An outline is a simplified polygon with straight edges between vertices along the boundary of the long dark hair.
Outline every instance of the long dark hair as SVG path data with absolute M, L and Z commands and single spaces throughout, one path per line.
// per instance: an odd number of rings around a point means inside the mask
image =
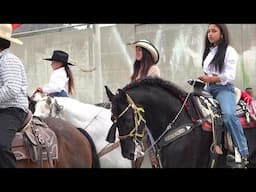
M 145 48 L 141 47 L 142 49 L 142 57 L 141 61 L 135 60 L 133 67 L 133 73 L 131 77 L 131 81 L 134 81 L 137 77 L 139 74 L 140 71 L 140 77 L 143 78 L 141 77 L 146 77 L 149 70 L 152 65 L 154 65 L 154 62 L 152 56 Z
M 216 25 L 220 30 L 220 34 L 221 32 L 222 37 L 219 42 L 217 46 L 218 46 L 218 49 L 216 54 L 212 60 L 209 65 L 219 72 L 222 72 L 223 69 L 225 56 L 226 50 L 229 44 L 229 36 L 227 26 L 224 24 L 213 24 Z M 211 46 L 212 48 L 213 44 L 209 42 L 208 37 L 208 32 L 207 30 L 205 37 L 205 46 L 203 56 L 202 65 L 203 67 L 203 63 L 209 52 Z M 211 25 L 210 23 L 209 25 Z
M 74 80 L 72 72 L 67 64 L 65 65 L 64 66 L 65 70 L 68 78 L 69 78 L 68 85 L 68 93 L 71 94 L 75 93 L 75 89 Z

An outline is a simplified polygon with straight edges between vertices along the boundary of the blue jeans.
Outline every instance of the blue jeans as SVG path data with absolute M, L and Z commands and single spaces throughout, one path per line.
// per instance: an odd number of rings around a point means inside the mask
M 68 95 L 66 91 L 62 90 L 61 92 L 55 92 L 48 94 L 49 96 L 54 97 L 68 97 Z
M 248 157 L 249 153 L 248 149 L 247 140 L 245 136 L 239 119 L 236 114 L 236 101 L 234 89 L 234 85 L 229 83 L 227 85 L 213 84 L 207 85 L 207 89 L 219 103 L 222 113 L 222 115 L 224 123 L 228 130 L 231 134 L 235 145 L 237 146 L 242 157 Z

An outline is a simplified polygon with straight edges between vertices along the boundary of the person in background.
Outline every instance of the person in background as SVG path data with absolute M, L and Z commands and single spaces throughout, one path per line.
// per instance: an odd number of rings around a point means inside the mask
M 235 147 L 235 151 L 239 150 L 241 159 L 241 163 L 245 165 L 249 163 L 247 159 L 249 155 L 247 140 L 245 136 L 239 119 L 236 115 L 236 101 L 233 81 L 235 80 L 237 63 L 238 59 L 238 55 L 235 49 L 229 45 L 229 38 L 227 26 L 224 24 L 209 24 L 207 32 L 205 38 L 205 44 L 203 56 L 203 60 L 202 65 L 204 74 L 198 78 L 208 84 L 206 88 L 219 103 L 222 113 L 222 117 L 225 125 L 228 130 L 231 134 Z
M 12 37 L 12 24 L 0 24 L 0 125 L 0 168 L 16 168 L 16 159 L 13 153 L 11 148 L 13 140 L 17 131 L 21 128 L 24 121 L 29 111 L 28 107 L 27 88 L 27 79 L 25 71 L 23 64 L 19 58 L 10 51 L 11 43 L 14 43 L 22 45 L 23 43 L 18 39 Z
M 256 108 L 254 104 L 254 97 L 253 88 L 249 87 L 248 87 L 244 90 L 246 91 L 241 91 L 241 99 L 244 100 L 244 101 L 247 105 L 251 114 L 255 116 L 254 117 L 256 116 Z
M 63 97 L 67 97 L 71 94 L 73 94 L 75 90 L 74 85 L 74 80 L 72 72 L 69 66 L 73 66 L 74 64 L 68 62 L 69 54 L 61 50 L 54 50 L 51 58 L 47 58 L 43 60 L 46 60 L 51 61 L 51 66 L 53 70 L 52 75 L 51 73 L 50 79 L 48 84 L 42 87 L 38 87 L 36 88 L 36 92 L 46 93 L 46 94 L 50 96 Z
M 254 97 L 254 93 L 253 88 L 249 87 L 248 87 L 244 90 L 253 98 Z
M 135 61 L 133 65 L 133 73 L 131 76 L 131 81 L 134 81 L 142 78 L 149 77 L 160 77 L 160 70 L 158 66 L 156 64 L 158 63 L 159 59 L 159 53 L 157 49 L 150 41 L 146 40 L 140 40 L 127 44 L 134 46 L 136 51 L 136 56 Z
M 156 64 L 158 63 L 159 59 L 159 53 L 157 49 L 150 41 L 146 40 L 139 40 L 128 44 L 135 48 L 136 53 L 135 60 L 133 66 L 133 72 L 130 78 L 131 82 L 133 82 L 140 79 L 148 77 L 160 77 L 160 70 L 158 66 Z M 134 163 L 135 167 L 141 167 L 144 158 L 138 158 Z M 149 157 L 154 157 L 154 153 L 151 149 L 149 152 Z M 156 162 L 156 158 L 154 158 L 150 160 Z M 152 162 L 151 163 L 153 166 Z

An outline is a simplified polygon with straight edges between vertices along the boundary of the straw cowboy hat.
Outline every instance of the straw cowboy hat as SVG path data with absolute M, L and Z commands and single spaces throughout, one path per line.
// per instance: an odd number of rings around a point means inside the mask
M 130 43 L 128 43 L 128 45 L 132 45 L 136 47 L 136 46 L 145 48 L 148 52 L 149 51 L 152 56 L 153 59 L 155 64 L 159 61 L 159 53 L 157 49 L 150 41 L 146 40 L 140 40 Z
M 55 50 L 54 49 L 53 54 L 51 58 L 47 58 L 43 60 L 54 61 L 62 62 L 64 65 L 70 65 L 74 66 L 74 64 L 68 62 L 69 55 L 67 55 L 69 54 L 65 52 L 60 50 Z
M 12 30 L 13 32 L 12 25 L 10 24 L 0 24 L 0 38 L 13 42 L 17 44 L 23 45 L 22 44 L 24 43 L 18 39 L 10 37 L 12 36 Z

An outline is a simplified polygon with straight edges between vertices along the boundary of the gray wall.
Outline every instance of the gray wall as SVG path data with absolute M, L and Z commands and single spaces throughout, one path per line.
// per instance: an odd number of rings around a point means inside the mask
M 132 66 L 135 56 L 135 51 L 125 44 L 134 40 L 141 39 L 146 39 L 150 40 L 158 47 L 160 54 L 160 59 L 158 65 L 161 71 L 161 75 L 164 79 L 172 81 L 178 84 L 188 91 L 190 88 L 185 81 L 191 78 L 196 78 L 202 73 L 201 64 L 201 59 L 203 48 L 204 38 L 207 28 L 207 24 L 147 24 L 143 25 L 127 24 L 120 24 L 113 26 L 100 28 L 97 24 L 93 29 L 31 33 L 17 37 L 25 43 L 21 46 L 13 44 L 12 49 L 21 59 L 24 63 L 27 74 L 29 86 L 28 90 L 30 95 L 37 86 L 47 83 L 52 69 L 49 62 L 42 59 L 51 56 L 53 50 L 57 49 L 61 49 L 68 52 L 71 60 L 83 67 L 88 69 L 96 66 L 96 71 L 89 73 L 83 73 L 76 67 L 71 67 L 75 78 L 77 92 L 73 97 L 87 103 L 95 103 L 107 101 L 104 85 L 108 85 L 111 90 L 115 92 L 117 88 L 121 88 L 129 82 L 129 78 L 132 72 Z M 248 86 L 250 86 L 256 89 L 256 24 L 228 24 L 231 40 L 231 44 L 235 47 L 239 54 L 239 64 L 237 70 L 237 78 L 235 82 L 236 86 L 243 89 Z

